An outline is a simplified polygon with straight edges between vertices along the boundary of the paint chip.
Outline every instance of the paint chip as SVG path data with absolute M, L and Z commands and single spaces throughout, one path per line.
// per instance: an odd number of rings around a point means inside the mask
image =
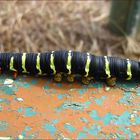
M 23 98 L 16 98 L 17 101 L 22 102 L 24 101 Z
M 7 79 L 4 81 L 4 85 L 8 85 L 6 86 L 11 87 L 13 86 L 13 82 L 15 82 L 11 79 Z

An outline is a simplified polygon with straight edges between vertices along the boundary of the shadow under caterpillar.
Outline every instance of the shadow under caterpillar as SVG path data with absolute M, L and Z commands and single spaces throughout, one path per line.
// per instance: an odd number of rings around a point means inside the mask
M 62 79 L 64 74 L 66 76 L 68 81 L 70 82 L 74 82 L 76 75 L 80 75 L 82 78 L 82 83 L 87 84 L 93 79 L 106 79 L 108 85 L 112 86 L 115 85 L 116 79 L 129 80 L 139 80 L 140 78 L 140 62 L 132 60 L 106 56 L 96 56 L 89 53 L 78 52 L 69 50 L 69 51 L 62 50 L 60 51 L 52 51 L 44 53 L 0 53 L 0 71 L 3 72 L 12 71 L 13 73 L 14 79 L 16 79 L 17 75 L 20 74 L 40 75 L 44 75 L 53 76 L 55 81 L 60 82 Z

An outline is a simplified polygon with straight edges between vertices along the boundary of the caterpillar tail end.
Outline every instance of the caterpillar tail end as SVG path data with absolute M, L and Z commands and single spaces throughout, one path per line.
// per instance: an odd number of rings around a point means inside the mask
M 71 75 L 73 74 L 67 76 L 67 81 L 71 83 L 74 82 L 75 78 L 75 75 Z
M 57 82 L 61 82 L 62 80 L 62 74 L 60 73 L 58 73 L 54 75 L 54 81 Z
M 106 80 L 107 85 L 112 87 L 116 85 L 116 79 L 117 81 L 116 77 L 112 77 Z

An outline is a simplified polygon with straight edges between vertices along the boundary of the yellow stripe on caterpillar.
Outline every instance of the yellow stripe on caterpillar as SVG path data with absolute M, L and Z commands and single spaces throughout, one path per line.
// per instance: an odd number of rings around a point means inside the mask
M 23 53 L 22 58 L 22 67 L 23 71 L 21 72 L 25 73 L 29 73 L 28 72 L 26 69 L 26 65 L 25 67 L 26 63 L 26 53 Z
M 109 62 L 106 55 L 105 57 L 104 55 L 105 61 L 105 72 L 108 77 L 106 78 L 110 78 L 111 77 L 110 73 Z
M 67 63 L 66 68 L 67 66 L 68 74 L 71 74 L 71 61 L 72 57 L 71 54 L 71 50 L 69 50 L 68 54 Z
M 56 73 L 54 62 L 54 54 L 53 56 L 54 51 L 52 51 L 50 58 L 50 67 L 53 71 L 53 74 L 57 74 Z
M 13 55 L 10 59 L 10 70 L 13 71 L 17 71 L 14 67 L 14 58 Z
M 131 69 L 131 64 L 128 58 L 127 60 L 127 75 L 129 77 L 125 80 L 131 80 L 132 76 Z
M 91 60 L 90 55 L 91 54 L 87 53 L 87 59 L 85 69 L 85 73 L 86 71 L 85 77 L 88 77 L 89 73 L 89 69 Z
M 40 53 L 38 53 L 36 61 L 36 69 L 40 72 L 37 74 L 41 75 L 42 73 L 42 71 L 40 67 Z

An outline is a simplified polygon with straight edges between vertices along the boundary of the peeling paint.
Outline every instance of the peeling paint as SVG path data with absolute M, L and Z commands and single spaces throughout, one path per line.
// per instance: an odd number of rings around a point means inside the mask
M 71 109 L 69 108 L 76 110 L 81 110 L 82 112 L 85 108 L 89 108 L 88 107 L 91 103 L 91 101 L 88 101 L 84 103 L 74 102 L 66 102 L 56 109 L 56 111 L 60 112 L 61 111 L 67 109 Z

